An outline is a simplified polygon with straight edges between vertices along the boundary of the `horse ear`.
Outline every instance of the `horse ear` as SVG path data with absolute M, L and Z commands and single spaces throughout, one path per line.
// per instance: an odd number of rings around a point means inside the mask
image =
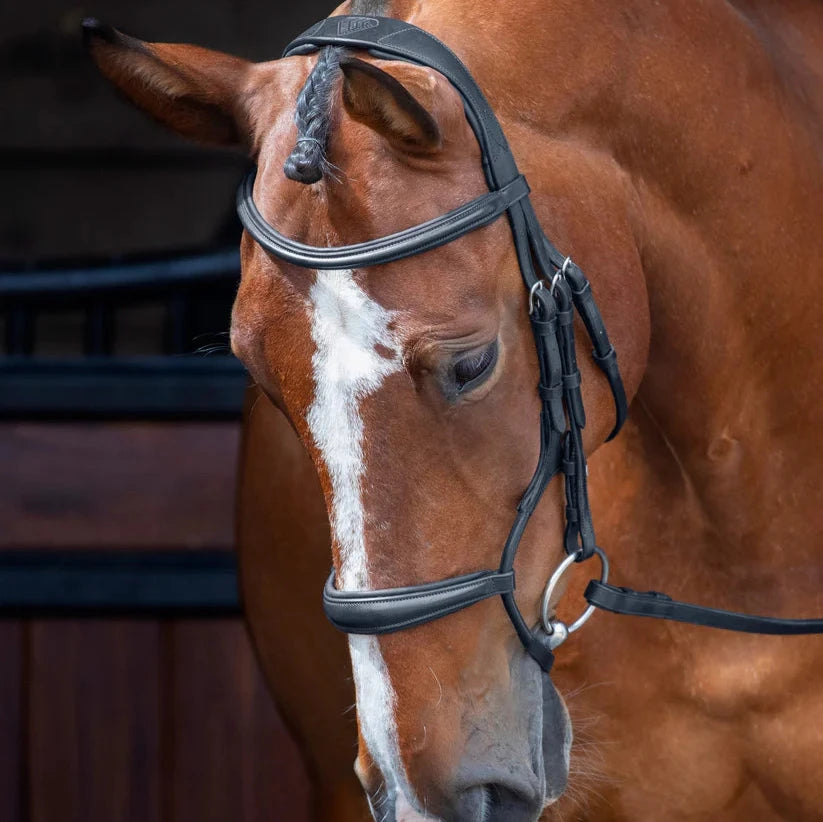
M 126 35 L 93 19 L 86 19 L 82 23 L 85 44 L 101 72 L 135 104 L 161 123 L 183 136 L 211 145 L 236 145 L 246 141 L 246 117 L 241 106 L 246 79 L 253 63 L 213 50 L 182 44 L 148 43 Z
M 401 80 L 373 64 L 350 56 L 344 56 L 339 63 L 344 76 L 342 93 L 344 105 L 350 116 L 376 130 L 392 143 L 403 149 L 424 153 L 431 153 L 441 148 L 442 140 L 440 130 L 434 117 L 408 89 Z M 412 65 L 395 63 L 391 69 L 412 87 L 419 86 L 417 90 L 422 97 L 426 90 L 422 84 L 429 77 L 424 69 Z

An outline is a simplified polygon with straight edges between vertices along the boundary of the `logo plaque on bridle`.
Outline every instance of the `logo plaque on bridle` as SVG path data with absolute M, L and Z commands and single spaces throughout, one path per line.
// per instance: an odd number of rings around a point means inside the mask
M 351 16 L 349 17 L 340 18 L 337 28 L 337 34 L 342 37 L 348 36 L 359 32 L 378 27 L 380 23 L 376 18 Z

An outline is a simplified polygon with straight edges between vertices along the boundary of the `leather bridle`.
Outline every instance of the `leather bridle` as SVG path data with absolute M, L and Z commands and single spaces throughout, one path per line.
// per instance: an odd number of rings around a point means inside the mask
M 823 620 L 785 620 L 732 613 L 678 602 L 656 592 L 642 593 L 607 585 L 608 562 L 596 543 L 588 497 L 586 462 L 581 435 L 586 423 L 576 357 L 573 321 L 577 312 L 593 344 L 592 358 L 606 377 L 614 400 L 617 419 L 608 440 L 617 435 L 627 416 L 627 402 L 615 355 L 589 284 L 579 267 L 554 247 L 541 229 L 529 198 L 529 187 L 520 172 L 493 110 L 464 65 L 449 48 L 427 32 L 399 19 L 379 17 L 335 16 L 319 22 L 285 48 L 284 56 L 307 54 L 327 45 L 365 50 L 377 58 L 398 59 L 433 68 L 446 77 L 461 95 L 467 118 L 478 141 L 489 192 L 437 218 L 387 236 L 354 245 L 321 248 L 300 243 L 281 234 L 262 217 L 253 200 L 254 171 L 245 179 L 238 194 L 238 212 L 245 229 L 266 252 L 298 266 L 314 269 L 356 268 L 382 264 L 432 250 L 507 214 L 523 280 L 528 291 L 529 315 L 539 363 L 540 447 L 536 470 L 518 505 L 498 568 L 419 585 L 371 591 L 339 591 L 332 571 L 322 595 L 327 618 L 341 631 L 358 634 L 384 634 L 427 623 L 498 594 L 525 649 L 547 673 L 552 668 L 554 649 L 598 607 L 616 612 L 658 617 L 730 629 L 766 633 L 823 633 Z M 562 470 L 566 496 L 564 546 L 567 557 L 546 585 L 540 624 L 534 630 L 528 626 L 515 600 L 514 559 L 524 531 L 550 479 Z M 597 554 L 602 562 L 601 580 L 590 582 L 585 594 L 590 607 L 569 627 L 549 615 L 551 599 L 559 578 L 568 566 Z

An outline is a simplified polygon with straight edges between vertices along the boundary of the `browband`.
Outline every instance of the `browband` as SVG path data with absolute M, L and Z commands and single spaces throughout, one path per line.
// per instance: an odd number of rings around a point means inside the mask
M 252 170 L 244 180 L 237 194 L 237 211 L 242 223 L 266 251 L 298 266 L 319 269 L 344 269 L 382 264 L 402 259 L 439 247 L 492 222 L 530 192 L 525 178 L 521 175 L 499 190 L 489 192 L 440 216 L 398 232 L 361 243 L 340 246 L 322 247 L 307 245 L 286 237 L 269 224 L 259 212 L 252 195 L 256 173 Z

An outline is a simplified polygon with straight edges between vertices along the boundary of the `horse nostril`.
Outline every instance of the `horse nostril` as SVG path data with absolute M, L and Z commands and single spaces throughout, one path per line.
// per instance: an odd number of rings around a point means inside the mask
M 487 784 L 472 787 L 462 792 L 459 798 L 454 818 L 455 822 L 529 822 L 537 822 L 543 806 L 541 798 L 531 791 L 524 793 L 496 784 Z

